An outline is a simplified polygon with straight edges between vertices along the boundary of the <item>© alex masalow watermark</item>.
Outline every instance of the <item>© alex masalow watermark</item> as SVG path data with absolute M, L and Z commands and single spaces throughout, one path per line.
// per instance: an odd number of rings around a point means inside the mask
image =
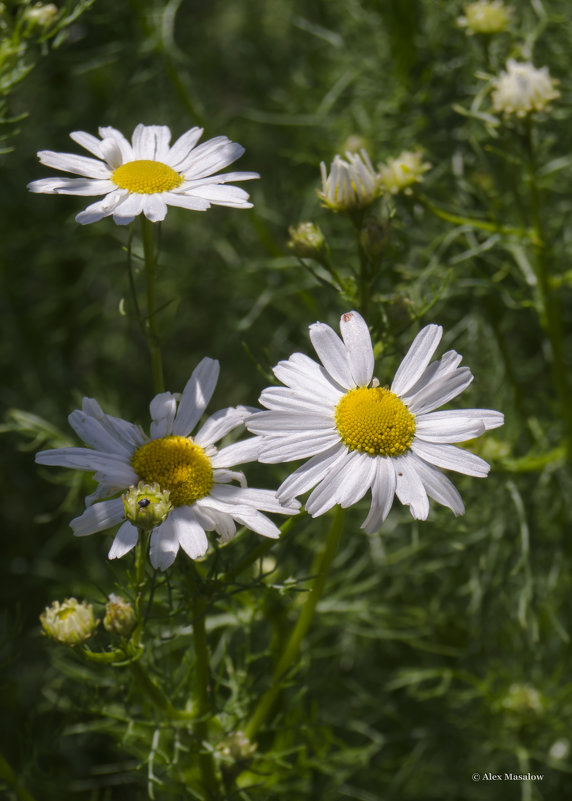
M 544 777 L 544 774 L 535 774 L 530 772 L 523 774 L 509 773 L 497 774 L 486 772 L 482 774 L 475 771 L 472 775 L 472 780 L 476 782 L 483 781 L 542 781 Z

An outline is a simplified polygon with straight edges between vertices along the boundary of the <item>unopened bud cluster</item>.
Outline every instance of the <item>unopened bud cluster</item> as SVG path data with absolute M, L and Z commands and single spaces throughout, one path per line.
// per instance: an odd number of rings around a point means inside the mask
M 544 110 L 551 101 L 560 97 L 560 92 L 556 89 L 557 81 L 551 77 L 547 67 L 535 68 L 533 64 L 527 62 L 523 63 L 508 59 L 507 68 L 492 83 L 493 88 L 492 101 L 494 110 L 505 115 L 515 115 L 522 119 L 531 113 Z
M 32 25 L 36 25 L 42 27 L 46 27 L 54 21 L 58 13 L 58 9 L 55 5 L 50 3 L 45 5 L 41 4 L 37 4 L 27 9 L 24 14 L 24 18 L 26 22 Z
M 380 183 L 383 190 L 391 194 L 402 192 L 408 195 L 412 194 L 412 186 L 423 181 L 423 175 L 431 168 L 431 164 L 423 161 L 423 154 L 419 151 L 404 151 L 396 158 L 391 158 L 379 166 Z
M 160 525 L 172 509 L 168 490 L 162 490 L 158 483 L 151 483 L 139 482 L 136 486 L 132 486 L 122 497 L 126 518 L 135 526 L 141 529 L 150 530 Z
M 40 621 L 45 633 L 54 640 L 70 646 L 80 645 L 91 637 L 99 622 L 94 618 L 92 606 L 85 602 L 79 602 L 73 597 L 65 600 L 61 603 L 55 600 L 40 616 Z
M 256 747 L 242 731 L 235 731 L 228 735 L 219 745 L 219 751 L 222 755 L 235 761 L 241 761 L 251 758 L 256 751 Z

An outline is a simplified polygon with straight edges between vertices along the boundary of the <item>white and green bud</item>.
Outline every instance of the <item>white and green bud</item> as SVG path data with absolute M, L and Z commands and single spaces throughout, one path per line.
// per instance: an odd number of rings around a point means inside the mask
M 130 487 L 122 496 L 126 518 L 135 526 L 141 529 L 150 530 L 158 526 L 162 523 L 173 508 L 169 498 L 169 491 L 161 489 L 159 483 L 146 483 L 141 481 L 135 486 Z
M 479 34 L 492 35 L 506 30 L 509 24 L 512 11 L 512 7 L 505 6 L 501 0 L 477 0 L 477 2 L 470 3 L 464 6 L 464 16 L 458 17 L 458 24 L 466 29 L 467 35 Z
M 248 737 L 241 731 L 235 731 L 230 734 L 221 741 L 218 748 L 220 754 L 234 761 L 243 761 L 251 758 L 254 754 L 256 750 L 256 744 L 252 743 Z
M 46 5 L 38 4 L 27 9 L 24 14 L 25 21 L 31 25 L 36 25 L 40 27 L 47 27 L 54 21 L 58 13 L 58 7 L 51 3 Z
M 105 615 L 103 623 L 105 629 L 110 633 L 119 635 L 125 637 L 129 636 L 135 627 L 136 623 L 136 616 L 132 605 L 120 596 L 110 593 L 108 602 L 105 608 Z
M 522 119 L 534 112 L 544 111 L 551 101 L 560 98 L 560 93 L 556 88 L 558 81 L 551 77 L 547 67 L 537 68 L 530 62 L 518 62 L 509 58 L 505 72 L 501 71 L 500 75 L 492 81 L 492 102 L 494 110 L 507 116 L 514 115 Z
M 94 632 L 99 622 L 94 618 L 92 605 L 85 602 L 79 602 L 73 597 L 65 600 L 61 603 L 55 600 L 40 616 L 40 620 L 44 633 L 56 641 L 71 646 L 79 645 L 89 639 Z
M 412 188 L 415 184 L 423 181 L 423 174 L 431 168 L 431 164 L 423 161 L 423 154 L 419 151 L 403 151 L 396 159 L 391 158 L 379 166 L 379 179 L 384 191 L 393 194 L 401 192 L 408 195 L 412 194 Z
M 533 686 L 529 684 L 513 683 L 509 688 L 501 703 L 502 708 L 508 712 L 522 716 L 543 714 L 544 709 L 544 701 L 539 691 Z
M 297 257 L 302 258 L 317 258 L 323 250 L 325 243 L 325 238 L 323 233 L 318 226 L 310 222 L 305 222 L 295 226 L 291 226 L 289 229 L 290 238 L 286 246 L 292 250 Z
M 381 187 L 378 175 L 376 174 L 366 150 L 362 149 L 359 153 L 345 152 L 345 160 L 338 155 L 335 156 L 328 175 L 325 163 L 321 162 L 322 191 L 318 191 L 322 204 L 335 212 L 351 214 L 369 207 L 381 195 Z

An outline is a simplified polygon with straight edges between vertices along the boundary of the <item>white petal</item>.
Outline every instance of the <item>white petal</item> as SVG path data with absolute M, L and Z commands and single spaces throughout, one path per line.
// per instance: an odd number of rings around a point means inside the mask
M 198 211 L 203 211 L 210 208 L 210 203 L 202 198 L 177 194 L 173 192 L 165 192 L 162 196 L 166 203 L 171 206 L 181 207 L 189 210 Z
M 195 513 L 190 507 L 183 506 L 176 510 L 175 524 L 180 545 L 191 559 L 196 559 L 201 557 L 207 552 L 209 543 L 204 529 L 199 522 Z
M 318 412 L 331 414 L 336 403 L 341 397 L 343 393 L 339 390 L 334 400 L 328 400 L 318 397 L 307 396 L 299 392 L 288 387 L 271 387 L 266 389 L 261 393 L 260 400 L 261 405 L 271 410 L 315 413 Z
M 479 436 L 484 433 L 485 427 L 482 421 L 476 418 L 470 418 L 457 416 L 443 419 L 436 419 L 430 414 L 416 418 L 415 436 L 425 441 L 439 443 L 463 442 Z
M 232 431 L 236 428 L 242 426 L 245 420 L 251 416 L 255 409 L 244 406 L 224 408 L 210 416 L 199 430 L 193 440 L 202 447 L 206 447 L 213 444 Z
M 376 473 L 371 485 L 372 495 L 372 501 L 369 513 L 361 527 L 363 529 L 370 534 L 378 530 L 387 517 L 392 506 L 395 494 L 396 484 L 396 476 L 394 466 L 391 458 L 379 457 L 376 460 Z
M 135 159 L 150 160 L 165 162 L 169 151 L 169 145 L 171 134 L 168 126 L 159 126 L 155 125 L 149 126 L 138 124 L 135 129 L 132 137 L 133 149 Z
M 132 161 L 135 157 L 131 145 L 122 133 L 112 127 L 101 127 L 97 130 L 100 136 L 104 140 L 109 138 L 115 141 L 121 152 L 122 156 L 122 162 Z
M 108 559 L 113 559 L 120 558 L 127 554 L 137 544 L 138 536 L 138 529 L 129 521 L 125 521 L 119 529 L 114 539 L 108 555 Z
M 124 476 L 130 479 L 135 478 L 127 482 L 127 486 L 137 481 L 137 477 L 127 460 L 117 455 L 104 453 L 86 448 L 72 447 L 62 448 L 37 452 L 35 459 L 36 463 L 51 466 L 58 466 L 95 472 L 96 471 L 120 470 Z
M 72 520 L 70 524 L 76 536 L 84 536 L 99 532 L 114 526 L 123 520 L 125 517 L 123 502 L 121 498 L 98 503 L 86 509 L 82 515 Z
M 155 396 L 150 404 L 150 413 L 152 420 L 150 431 L 152 439 L 158 439 L 169 435 L 173 433 L 173 423 L 175 419 L 176 409 L 176 400 L 172 393 L 168 392 L 163 392 Z
M 207 201 L 211 204 L 237 208 L 251 208 L 253 204 L 248 202 L 249 194 L 241 188 L 230 185 L 222 185 L 221 184 L 204 184 L 199 187 L 195 188 L 186 189 L 184 193 L 185 197 L 196 197 L 201 198 Z
M 90 178 L 103 179 L 109 179 L 110 175 L 110 170 L 102 161 L 79 155 L 64 153 L 59 153 L 52 151 L 41 151 L 37 154 L 41 163 L 46 166 L 65 172 L 72 173 Z
M 84 397 L 82 400 L 82 411 L 97 420 L 115 439 L 119 439 L 126 447 L 131 452 L 145 443 L 147 439 L 139 427 L 122 419 L 105 414 L 96 400 Z
M 91 134 L 81 131 L 77 131 L 70 133 L 70 138 L 84 148 L 99 158 L 103 158 L 101 147 L 102 141 Z
M 327 431 L 297 433 L 284 436 L 268 437 L 263 438 L 258 461 L 265 463 L 276 463 L 296 460 L 309 457 L 325 451 L 334 445 L 340 442 L 340 437 L 337 431 Z
M 347 349 L 351 373 L 356 385 L 362 387 L 366 386 L 371 382 L 374 366 L 374 356 L 370 333 L 363 317 L 355 310 L 342 315 L 340 323 L 340 330 L 345 345 Z
M 316 487 L 310 495 L 305 505 L 306 510 L 312 517 L 316 517 L 324 513 L 333 507 L 336 503 L 343 485 L 344 475 L 344 467 L 345 463 L 349 457 L 345 454 L 340 454 L 337 460 L 330 468 L 327 474 L 324 478 Z
M 213 482 L 215 483 L 227 484 L 236 481 L 242 487 L 247 487 L 247 482 L 244 473 L 240 471 L 233 471 L 225 469 L 215 469 L 213 472 Z
M 343 393 L 343 388 L 330 377 L 324 367 L 302 354 L 293 354 L 288 360 L 279 362 L 273 369 L 274 375 L 281 381 L 301 396 L 302 400 L 331 405 L 337 402 Z M 264 390 L 261 399 L 266 394 Z
M 321 481 L 328 473 L 333 464 L 340 458 L 344 457 L 347 453 L 347 447 L 341 443 L 337 443 L 325 452 L 318 454 L 302 465 L 289 476 L 278 488 L 277 495 L 282 502 L 286 502 L 297 496 L 302 494 L 309 490 Z
M 145 196 L 142 194 L 130 193 L 116 205 L 113 213 L 113 217 L 116 224 L 122 225 L 126 225 L 133 221 L 135 217 L 142 213 Z
M 167 205 L 160 194 L 149 194 L 145 196 L 143 206 L 143 212 L 146 218 L 153 222 L 159 222 L 165 219 L 167 212 Z
M 255 434 L 266 435 L 279 434 L 292 431 L 313 431 L 317 429 L 335 430 L 335 424 L 334 409 L 327 414 L 322 413 L 292 412 L 279 412 L 273 411 L 259 412 L 250 417 L 247 423 L 248 430 Z
M 441 339 L 443 331 L 442 327 L 437 325 L 428 325 L 419 332 L 401 363 L 396 373 L 391 386 L 391 391 L 402 396 L 420 378 L 432 357 Z
M 176 140 L 170 149 L 165 159 L 165 163 L 178 172 L 182 172 L 181 166 L 188 157 L 203 133 L 203 128 L 194 127 L 185 133 Z
M 211 398 L 217 383 L 220 367 L 218 361 L 205 357 L 194 370 L 183 391 L 173 427 L 173 434 L 180 436 L 188 436 L 202 415 Z
M 133 453 L 133 448 L 125 445 L 122 441 L 108 432 L 98 420 L 82 411 L 76 410 L 68 416 L 68 420 L 71 426 L 78 435 L 87 445 L 100 451 L 118 455 L 123 457 L 124 459 L 129 460 Z
M 420 478 L 423 483 L 428 495 L 439 503 L 451 509 L 456 516 L 464 514 L 465 510 L 464 504 L 458 491 L 449 479 L 442 473 L 438 470 L 417 457 L 412 453 L 409 458 L 414 460 L 416 470 Z
M 150 559 L 152 566 L 156 569 L 166 570 L 174 561 L 177 555 L 179 548 L 178 532 L 175 522 L 176 517 L 179 507 L 169 514 L 168 516 L 159 527 L 153 530 L 150 541 Z
M 455 421 L 458 419 L 471 419 L 480 421 L 486 430 L 494 429 L 504 424 L 504 415 L 498 411 L 486 409 L 458 409 L 454 410 L 438 411 L 416 417 L 417 424 L 422 420 L 441 421 Z
M 359 502 L 370 488 L 376 476 L 376 465 L 377 459 L 367 454 L 354 451 L 345 462 L 344 467 L 344 482 L 338 497 L 338 502 L 342 508 L 347 508 Z
M 452 445 L 433 444 L 414 439 L 411 446 L 412 451 L 424 460 L 439 467 L 475 477 L 487 477 L 491 466 L 480 457 L 470 452 Z
M 111 181 L 85 178 L 66 178 L 56 177 L 52 178 L 41 179 L 32 182 L 27 185 L 28 190 L 34 193 L 47 193 L 78 196 L 94 196 L 106 194 L 114 190 L 115 186 Z
M 232 517 L 238 522 L 253 531 L 269 538 L 276 539 L 280 537 L 280 530 L 272 521 L 260 512 L 252 509 L 244 513 L 242 506 L 237 513 L 232 512 Z
M 111 138 L 107 138 L 102 140 L 100 148 L 102 155 L 106 162 L 113 171 L 123 164 L 123 154 L 119 142 L 115 139 Z
M 180 166 L 179 171 L 185 174 L 186 179 L 193 180 L 211 175 L 225 168 L 239 158 L 244 152 L 244 148 L 237 143 L 230 142 L 226 136 L 219 136 L 207 141 L 194 149 Z
M 393 459 L 393 465 L 396 476 L 396 494 L 401 503 L 410 507 L 410 512 L 414 519 L 423 520 L 427 519 L 429 511 L 429 503 L 426 491 L 422 481 L 417 472 L 414 461 L 407 454 Z
M 405 401 L 408 408 L 415 415 L 425 414 L 452 400 L 465 390 L 473 380 L 473 376 L 469 368 L 464 367 L 447 374 L 441 378 L 436 378 L 426 387 L 417 392 Z
M 226 468 L 258 460 L 262 440 L 258 437 L 253 437 L 230 445 L 223 448 L 216 453 L 211 459 L 212 468 Z
M 355 383 L 349 365 L 348 352 L 344 344 L 330 326 L 317 322 L 309 327 L 311 341 L 322 363 L 327 371 L 338 384 L 347 389 L 355 387 Z
M 282 514 L 289 514 L 297 512 L 301 506 L 296 500 L 287 505 L 281 504 L 274 491 L 262 489 L 237 487 L 237 486 L 226 484 L 213 486 L 209 496 L 229 504 L 244 505 L 251 506 L 261 511 L 272 512 Z
M 103 218 L 111 215 L 117 206 L 127 195 L 126 190 L 115 190 L 99 201 L 90 205 L 76 216 L 75 220 L 81 224 L 87 224 L 99 221 Z

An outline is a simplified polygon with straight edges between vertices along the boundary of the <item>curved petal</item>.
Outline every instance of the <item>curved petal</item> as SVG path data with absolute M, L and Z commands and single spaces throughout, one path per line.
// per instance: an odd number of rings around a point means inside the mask
M 182 171 L 181 165 L 185 162 L 203 133 L 203 129 L 198 127 L 193 127 L 177 139 L 171 147 L 165 159 L 165 163 L 178 172 Z
M 191 507 L 183 506 L 178 508 L 174 523 L 176 527 L 179 544 L 191 559 L 196 559 L 202 557 L 207 552 L 209 543 L 205 531 Z
M 467 475 L 475 477 L 487 477 L 491 466 L 479 456 L 456 446 L 445 444 L 434 444 L 414 439 L 410 449 L 423 460 L 443 469 L 449 469 Z
M 281 502 L 285 503 L 309 490 L 320 482 L 328 473 L 337 460 L 347 454 L 347 447 L 341 443 L 337 443 L 325 452 L 315 455 L 287 477 L 277 490 L 277 496 Z
M 396 476 L 393 462 L 391 458 L 380 457 L 376 459 L 376 473 L 372 482 L 371 488 L 372 492 L 372 500 L 369 512 L 361 527 L 366 533 L 371 534 L 378 530 L 387 517 L 392 506 L 395 494 L 396 484 Z
M 128 446 L 120 439 L 109 433 L 98 420 L 91 416 L 80 410 L 76 410 L 68 416 L 68 420 L 71 426 L 86 444 L 97 450 L 121 456 L 125 459 L 129 460 L 133 453 L 133 448 Z
M 75 536 L 84 536 L 99 532 L 114 526 L 125 519 L 125 513 L 122 498 L 99 502 L 84 511 L 82 515 L 73 519 L 70 524 Z
M 413 386 L 422 375 L 430 361 L 441 339 L 443 331 L 441 326 L 432 324 L 423 328 L 415 338 L 397 371 L 391 386 L 391 391 L 399 395 L 405 394 L 409 388 Z
M 117 205 L 113 213 L 114 221 L 120 225 L 125 225 L 131 223 L 136 216 L 142 213 L 145 196 L 141 194 L 129 193 Z
M 59 153 L 47 150 L 38 152 L 38 158 L 43 165 L 65 172 L 96 179 L 109 179 L 110 175 L 109 167 L 101 161 L 84 156 L 66 153 Z
M 167 204 L 160 194 L 149 194 L 144 196 L 143 208 L 143 212 L 146 218 L 153 222 L 159 222 L 165 219 L 167 212 Z
M 212 468 L 228 468 L 258 460 L 262 443 L 261 437 L 253 437 L 227 446 L 218 451 L 211 459 Z
M 181 436 L 188 436 L 201 417 L 212 396 L 217 383 L 220 368 L 219 361 L 205 357 L 194 370 L 183 391 L 173 426 L 173 434 Z
M 356 310 L 341 315 L 340 329 L 343 340 L 347 350 L 350 368 L 355 384 L 360 387 L 368 386 L 373 376 L 374 362 L 373 348 L 368 327 L 362 316 Z
M 315 350 L 326 370 L 339 385 L 347 389 L 355 387 L 355 383 L 350 369 L 347 349 L 342 341 L 329 325 L 318 322 L 309 326 L 310 338 Z
M 415 462 L 406 454 L 395 458 L 393 462 L 396 478 L 396 494 L 401 503 L 410 507 L 410 512 L 414 519 L 421 520 L 427 519 L 429 512 L 429 503 L 427 493 L 415 466 Z
M 150 541 L 150 560 L 152 565 L 155 569 L 166 570 L 174 561 L 177 555 L 179 548 L 179 543 L 177 527 L 175 522 L 178 509 L 174 509 L 168 516 L 159 527 L 153 530 Z
M 172 393 L 168 392 L 163 392 L 155 396 L 150 404 L 150 413 L 152 420 L 150 431 L 152 439 L 158 439 L 169 435 L 173 433 L 173 423 L 175 419 L 177 405 L 176 400 Z
M 94 136 L 86 132 L 80 131 L 75 131 L 70 133 L 70 138 L 91 153 L 99 158 L 104 158 L 101 147 L 102 141 Z
M 110 216 L 118 205 L 127 195 L 126 190 L 118 190 L 109 193 L 106 197 L 99 201 L 90 205 L 76 216 L 75 220 L 81 224 L 87 224 L 98 221 L 105 217 Z
M 98 132 L 102 140 L 111 139 L 115 141 L 120 150 L 122 157 L 122 161 L 123 163 L 134 160 L 134 153 L 131 145 L 122 133 L 110 126 L 98 128 Z
M 28 190 L 34 193 L 47 193 L 87 197 L 107 194 L 115 190 L 115 185 L 110 180 L 106 180 L 83 178 L 69 178 L 55 177 L 53 178 L 40 179 L 32 182 L 27 185 Z
M 114 539 L 108 555 L 108 559 L 113 559 L 120 558 L 128 553 L 137 544 L 138 536 L 138 529 L 129 521 L 125 521 L 119 529 Z
M 195 436 L 194 441 L 202 447 L 206 447 L 215 443 L 221 439 L 236 428 L 242 426 L 245 420 L 251 416 L 256 410 L 252 408 L 244 406 L 239 406 L 235 407 L 230 407 L 220 410 L 209 417 L 201 427 Z
M 465 510 L 464 504 L 458 491 L 449 479 L 441 472 L 413 454 L 411 454 L 409 458 L 413 459 L 418 474 L 429 496 L 439 503 L 451 509 L 456 516 L 464 514 Z

